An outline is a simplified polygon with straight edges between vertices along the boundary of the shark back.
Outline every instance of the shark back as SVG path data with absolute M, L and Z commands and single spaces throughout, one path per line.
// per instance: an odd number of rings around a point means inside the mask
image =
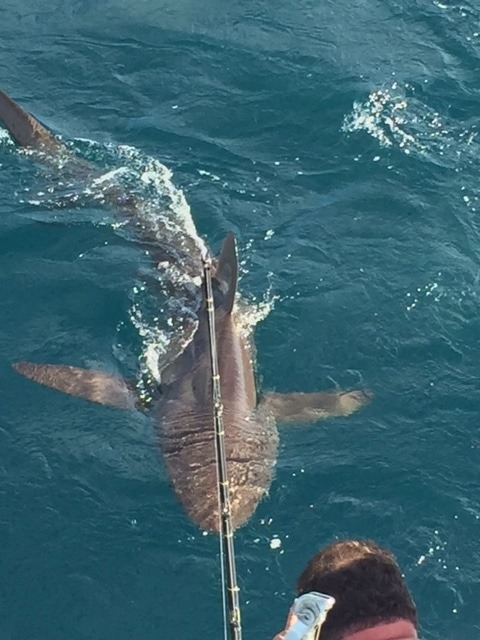
M 277 452 L 278 436 L 273 420 L 258 422 L 256 410 L 256 393 L 251 351 L 236 322 L 234 304 L 238 272 L 235 239 L 230 234 L 225 240 L 213 280 L 215 307 L 216 334 L 229 484 L 234 528 L 247 521 L 270 485 Z M 219 531 L 217 466 L 214 439 L 214 423 L 212 379 L 206 310 L 204 305 L 200 314 L 198 329 L 193 340 L 167 374 L 170 382 L 164 389 L 159 415 L 159 433 L 160 443 L 175 490 L 192 521 L 205 530 Z

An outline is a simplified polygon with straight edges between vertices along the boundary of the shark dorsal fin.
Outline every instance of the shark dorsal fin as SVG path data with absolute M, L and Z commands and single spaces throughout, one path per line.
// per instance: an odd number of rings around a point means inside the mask
M 238 276 L 238 265 L 236 243 L 233 233 L 229 233 L 226 237 L 223 243 L 221 252 L 219 257 L 215 274 L 215 278 L 219 285 L 222 292 L 221 306 L 227 313 L 231 313 L 234 305 Z

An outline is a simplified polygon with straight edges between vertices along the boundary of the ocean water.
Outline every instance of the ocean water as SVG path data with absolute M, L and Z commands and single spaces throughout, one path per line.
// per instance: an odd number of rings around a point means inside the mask
M 50 0 L 3 0 L 0 7 L 1 87 L 105 172 L 116 170 L 154 204 L 163 201 L 170 220 L 186 229 L 193 219 L 199 235 L 216 251 L 228 230 L 236 232 L 242 264 L 241 292 L 265 316 L 256 329 L 258 372 L 263 390 L 297 391 L 363 386 L 375 392 L 373 403 L 352 417 L 280 429 L 281 447 L 274 484 L 249 523 L 236 536 L 245 638 L 270 638 L 281 627 L 294 593 L 295 579 L 309 557 L 332 538 L 371 537 L 395 551 L 419 608 L 423 639 L 478 639 L 480 487 L 479 294 L 480 228 L 478 119 L 480 50 L 480 9 L 474 2 L 373 0 L 312 2 L 152 0 Z M 191 526 L 171 491 L 156 445 L 153 424 L 147 417 L 92 405 L 38 386 L 16 375 L 10 364 L 17 360 L 67 363 L 135 375 L 156 349 L 166 349 L 177 328 L 168 323 L 169 300 L 154 303 L 142 283 L 148 260 L 82 178 L 59 181 L 55 167 L 42 167 L 17 150 L 5 134 L 0 140 L 0 374 L 0 637 L 6 640 L 88 640 L 222 637 L 218 541 Z

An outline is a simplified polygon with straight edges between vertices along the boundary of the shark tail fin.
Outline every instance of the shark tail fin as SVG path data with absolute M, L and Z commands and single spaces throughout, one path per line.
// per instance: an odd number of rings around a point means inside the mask
M 234 304 L 237 287 L 238 273 L 238 262 L 235 236 L 230 232 L 226 237 L 223 243 L 221 252 L 219 257 L 215 274 L 215 278 L 219 285 L 222 295 L 220 306 L 228 313 L 232 312 Z
M 0 125 L 4 126 L 17 145 L 40 153 L 40 161 L 44 162 L 53 159 L 57 168 L 63 171 L 66 167 L 77 177 L 96 177 L 100 172 L 88 161 L 77 156 L 58 138 L 35 118 L 24 110 L 20 105 L 4 92 L 0 90 Z M 134 205 L 133 198 L 128 199 L 119 186 L 113 185 L 103 191 L 105 199 L 115 205 L 122 205 L 124 209 Z M 58 158 L 62 159 L 61 164 L 57 163 Z
M 66 149 L 62 143 L 38 121 L 26 111 L 4 92 L 0 90 L 0 120 L 18 145 L 27 148 L 35 149 L 41 151 L 57 152 L 61 150 Z
M 38 383 L 68 394 L 101 404 L 124 409 L 137 409 L 137 398 L 134 390 L 134 386 L 122 378 L 105 372 L 84 369 L 62 365 L 39 364 L 28 362 L 17 362 L 12 365 L 15 370 L 26 377 Z

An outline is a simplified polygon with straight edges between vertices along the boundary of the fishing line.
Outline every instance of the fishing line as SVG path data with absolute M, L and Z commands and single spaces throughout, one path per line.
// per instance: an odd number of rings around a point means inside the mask
M 209 335 L 210 354 L 212 373 L 212 396 L 214 416 L 215 449 L 216 457 L 219 510 L 221 572 L 225 640 L 229 631 L 231 640 L 242 640 L 242 634 L 239 595 L 239 588 L 237 582 L 234 543 L 234 534 L 229 489 L 223 418 L 223 406 L 221 398 L 220 378 L 216 340 L 214 303 L 211 271 L 212 263 L 210 259 L 204 259 L 204 276 L 206 295 L 206 305 Z

